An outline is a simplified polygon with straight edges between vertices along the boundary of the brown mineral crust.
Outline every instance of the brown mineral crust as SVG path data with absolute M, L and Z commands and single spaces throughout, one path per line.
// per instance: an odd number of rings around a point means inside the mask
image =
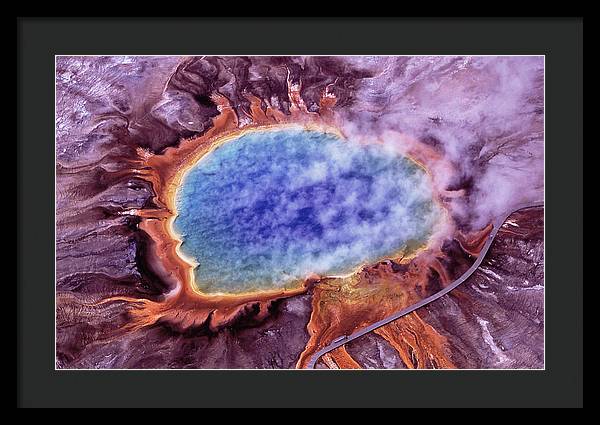
M 543 208 L 536 207 L 521 210 L 511 215 L 502 227 L 481 266 L 469 279 L 445 296 L 412 313 L 349 343 L 344 346 L 351 357 L 362 367 L 413 368 L 542 368 L 543 363 Z M 385 340 L 374 336 L 382 335 Z
M 470 254 L 463 252 L 461 256 L 452 251 L 452 258 L 447 255 L 457 245 L 444 241 L 438 241 L 438 245 L 431 245 L 409 259 L 403 257 L 364 267 L 357 273 L 346 278 L 329 279 L 316 285 L 313 290 L 313 311 L 307 328 L 311 337 L 297 364 L 297 368 L 304 368 L 318 350 L 331 343 L 335 338 L 353 333 L 433 294 L 459 276 L 450 276 L 450 272 L 465 271 L 474 260 Z M 450 363 L 442 357 L 441 339 L 433 338 L 430 345 L 438 347 L 437 358 L 438 364 L 445 365 Z M 421 324 L 414 320 L 410 324 L 414 328 Z M 388 332 L 385 337 L 393 338 L 392 334 Z
M 361 367 L 347 352 L 343 346 L 341 346 L 324 355 L 323 360 L 329 368 L 334 369 L 361 369 Z
M 288 116 L 293 108 L 299 108 L 303 111 L 320 112 L 323 91 L 328 87 L 332 95 L 338 99 L 341 106 L 347 106 L 353 102 L 352 87 L 355 80 L 373 76 L 368 71 L 349 67 L 341 58 L 331 57 L 193 57 L 181 62 L 177 70 L 169 80 L 168 88 L 189 93 L 199 104 L 212 105 L 208 98 L 213 92 L 218 92 L 229 99 L 239 117 L 249 116 L 251 107 L 250 95 L 260 100 L 259 107 L 265 111 L 269 108 L 275 109 Z M 293 98 L 289 96 L 289 87 L 298 84 L 299 88 Z
M 491 231 L 493 227 L 491 223 L 479 232 L 472 232 L 468 234 L 458 231 L 456 237 L 456 239 L 459 243 L 462 249 L 470 255 L 475 255 L 482 250 L 485 244 L 487 236 Z
M 417 368 L 455 368 L 455 365 L 448 359 L 449 355 L 447 347 L 447 339 L 436 332 L 434 328 L 427 324 L 419 317 L 417 313 L 413 312 L 408 315 L 375 330 L 375 332 L 384 338 L 396 349 L 405 365 L 410 369 Z

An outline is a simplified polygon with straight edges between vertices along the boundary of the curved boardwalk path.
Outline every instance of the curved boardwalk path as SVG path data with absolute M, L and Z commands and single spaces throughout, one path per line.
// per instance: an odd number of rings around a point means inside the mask
M 524 209 L 544 206 L 543 202 L 519 207 L 511 211 L 500 217 L 494 222 L 493 230 L 490 233 L 484 246 L 472 266 L 458 279 L 440 291 L 433 295 L 428 297 L 377 322 L 350 335 L 342 336 L 337 338 L 331 343 L 314 354 L 307 366 L 308 369 L 314 368 L 319 358 L 325 354 L 339 347 L 376 329 L 402 317 L 436 300 L 445 295 L 457 287 L 466 280 L 478 269 L 494 240 L 497 233 L 508 218 L 508 217 L 516 212 Z

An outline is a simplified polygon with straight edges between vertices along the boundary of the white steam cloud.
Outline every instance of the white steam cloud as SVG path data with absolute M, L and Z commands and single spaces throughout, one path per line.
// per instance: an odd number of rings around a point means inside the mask
M 467 198 L 454 205 L 453 213 L 474 227 L 481 226 L 504 212 L 524 203 L 543 201 L 543 113 L 544 108 L 543 87 L 544 58 L 538 57 L 348 57 L 354 66 L 369 69 L 375 77 L 360 80 L 353 105 L 344 110 L 344 130 L 350 137 L 379 136 L 385 142 L 391 132 L 399 132 L 436 146 L 456 168 L 454 175 L 442 176 L 451 186 L 472 179 Z

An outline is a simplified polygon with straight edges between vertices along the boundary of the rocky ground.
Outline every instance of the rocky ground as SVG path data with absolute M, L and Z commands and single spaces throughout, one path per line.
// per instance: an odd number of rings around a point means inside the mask
M 159 302 L 172 288 L 158 275 L 152 256 L 153 241 L 139 228 L 140 218 L 136 211 L 156 209 L 154 187 L 144 178 L 139 159 L 144 152 L 160 155 L 168 146 L 177 146 L 181 139 L 203 134 L 220 112 L 211 96 L 216 92 L 228 97 L 243 126 L 249 110 L 248 93 L 258 97 L 263 104 L 289 113 L 289 85 L 301 84 L 300 95 L 308 111 L 319 113 L 319 99 L 326 90 L 336 97 L 335 111 L 349 123 L 346 131 L 408 131 L 458 165 L 459 173 L 448 178 L 448 187 L 465 193 L 465 201 L 452 212 L 463 227 L 480 228 L 492 215 L 526 199 L 538 201 L 542 194 L 543 128 L 542 70 L 539 61 L 504 60 L 492 63 L 482 59 L 456 58 L 300 58 L 58 57 L 56 67 L 56 275 L 57 313 L 56 366 L 62 368 L 293 368 L 309 338 L 306 327 L 311 314 L 311 293 L 275 302 L 266 318 L 260 322 L 240 320 L 219 332 L 199 328 L 186 333 L 161 323 L 128 332 L 129 302 L 100 303 L 106 298 L 118 295 Z M 404 328 L 395 339 L 417 351 L 419 335 L 406 336 L 407 329 L 417 326 L 425 332 L 435 329 L 436 350 L 444 345 L 448 364 L 457 367 L 543 367 L 543 218 L 540 210 L 517 217 L 500 234 L 481 269 L 453 293 L 416 312 L 419 320 Z M 381 335 L 372 333 L 347 345 L 347 353 L 362 367 L 411 367 Z M 413 367 L 435 367 L 418 360 Z M 427 359 L 426 352 L 414 358 Z
M 467 280 L 449 294 L 412 313 L 445 339 L 446 356 L 457 368 L 544 368 L 544 271 L 543 208 L 535 208 L 511 216 L 496 238 L 480 268 Z M 374 331 L 346 345 L 347 352 L 364 368 L 434 368 L 430 362 L 418 362 L 414 356 L 407 365 L 388 341 Z M 423 348 L 423 341 L 415 331 L 410 337 L 404 337 L 404 341 L 415 351 Z M 402 318 L 386 327 L 395 327 L 412 319 Z M 316 367 L 327 367 L 323 361 Z

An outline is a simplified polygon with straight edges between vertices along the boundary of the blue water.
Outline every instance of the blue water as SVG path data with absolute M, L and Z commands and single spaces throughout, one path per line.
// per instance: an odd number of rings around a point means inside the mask
M 178 214 L 173 227 L 183 240 L 182 252 L 199 263 L 194 272 L 197 288 L 208 293 L 223 292 L 236 293 L 294 286 L 310 274 L 331 275 L 349 273 L 362 263 L 376 261 L 399 250 L 426 240 L 439 217 L 439 207 L 432 200 L 432 190 L 425 172 L 411 161 L 379 145 L 361 146 L 339 138 L 335 135 L 316 131 L 287 129 L 274 131 L 252 132 L 225 143 L 203 158 L 188 171 L 175 197 Z

